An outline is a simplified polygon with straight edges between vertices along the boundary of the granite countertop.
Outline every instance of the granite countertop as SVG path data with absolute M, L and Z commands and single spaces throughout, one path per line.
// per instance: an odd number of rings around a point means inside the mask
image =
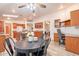
M 75 37 L 79 37 L 79 35 L 74 34 L 70 34 L 68 33 L 64 35 L 66 36 L 70 36 Z

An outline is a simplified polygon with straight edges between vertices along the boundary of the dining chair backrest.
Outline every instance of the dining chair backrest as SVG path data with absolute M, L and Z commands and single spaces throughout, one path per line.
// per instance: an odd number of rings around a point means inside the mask
M 38 38 L 43 38 L 43 33 L 42 35 Z
M 51 39 L 48 39 L 48 41 L 45 41 L 44 53 L 45 56 L 47 53 L 47 49 L 51 41 Z
M 45 46 L 47 49 L 51 41 L 51 39 L 48 39 L 48 41 L 45 41 Z
M 33 55 L 37 56 L 45 56 L 47 53 L 47 49 L 49 45 L 51 40 L 50 39 L 47 41 L 41 39 L 39 40 L 43 40 L 41 42 L 40 49 L 37 49 L 37 52 L 34 53 L 37 53 Z
M 41 41 L 40 47 L 42 47 L 44 45 L 45 41 L 44 39 L 40 39 Z
M 12 56 L 14 53 L 14 44 L 15 44 L 13 40 L 11 39 L 13 38 L 6 38 L 5 41 L 5 48 L 9 55 Z
M 43 56 L 44 54 L 45 44 L 45 40 L 41 38 L 39 39 L 41 42 L 39 50 L 38 48 L 34 55 L 35 56 Z

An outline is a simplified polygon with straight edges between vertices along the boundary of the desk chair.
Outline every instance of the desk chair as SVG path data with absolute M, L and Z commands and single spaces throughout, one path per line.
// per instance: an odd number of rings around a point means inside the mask
M 58 34 L 59 38 L 59 45 L 62 44 L 64 45 L 65 43 L 65 36 L 61 33 L 60 29 L 57 29 Z

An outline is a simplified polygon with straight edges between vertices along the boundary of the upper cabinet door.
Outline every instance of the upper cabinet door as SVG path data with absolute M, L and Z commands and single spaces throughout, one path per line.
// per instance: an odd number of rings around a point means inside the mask
M 71 25 L 74 26 L 79 26 L 79 10 L 74 10 L 76 11 L 72 11 L 71 14 Z

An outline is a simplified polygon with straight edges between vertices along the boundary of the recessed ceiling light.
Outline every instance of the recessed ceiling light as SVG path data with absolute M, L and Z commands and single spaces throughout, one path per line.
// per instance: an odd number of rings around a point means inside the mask
M 59 9 L 63 9 L 65 7 L 61 4 L 59 7 Z
M 33 16 L 36 16 L 36 13 L 33 13 Z
M 17 18 L 18 16 L 19 15 L 14 15 L 4 14 L 1 16 L 8 17 L 12 17 Z
M 28 10 L 30 7 L 28 4 L 27 6 Z
M 12 11 L 14 14 L 16 12 L 13 8 Z
M 50 24 L 50 22 L 48 21 L 46 21 L 46 24 Z
M 9 20 L 12 19 L 8 17 L 7 19 Z

